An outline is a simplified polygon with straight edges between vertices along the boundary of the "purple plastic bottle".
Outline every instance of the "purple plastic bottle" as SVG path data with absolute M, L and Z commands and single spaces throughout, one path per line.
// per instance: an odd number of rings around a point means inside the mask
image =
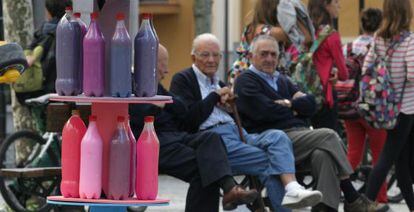
M 83 88 L 85 96 L 94 96 L 99 97 L 104 95 L 105 70 L 104 66 L 105 62 L 105 43 L 103 35 L 100 30 L 97 21 L 98 13 L 91 13 L 91 22 L 88 30 L 84 38 L 83 45 L 83 61 L 84 65 L 83 68 L 84 72 L 83 79 Z
M 81 31 L 81 35 L 80 50 L 81 48 L 80 54 L 80 58 L 79 69 L 81 70 L 80 73 L 80 82 L 81 90 L 83 90 L 83 40 L 86 34 L 87 30 L 87 25 L 82 21 L 81 17 L 81 13 L 74 13 L 73 16 L 76 22 L 80 25 Z
M 117 129 L 110 143 L 109 152 L 109 163 L 108 194 L 108 198 L 117 200 L 124 199 L 128 198 L 130 193 L 130 168 L 131 156 L 130 158 L 131 148 L 130 139 L 125 127 L 125 119 L 122 115 L 117 118 Z
M 158 44 L 159 44 L 159 39 L 154 26 L 153 19 L 153 14 L 150 14 L 150 20 L 151 28 L 153 32 Z M 158 87 L 158 79 L 156 76 L 155 90 L 157 91 Z M 156 54 L 158 57 L 158 46 L 156 49 Z
M 56 34 L 56 58 L 57 76 L 55 84 L 56 90 L 59 95 L 64 95 L 68 96 L 73 95 L 77 95 L 81 93 L 81 76 L 82 74 L 80 66 L 81 51 L 82 51 L 81 47 L 82 37 L 81 32 L 81 28 L 78 22 L 73 19 L 72 14 L 72 10 L 71 6 L 66 8 L 66 13 L 61 19 L 58 24 Z
M 135 38 L 134 48 L 135 52 L 134 71 L 134 76 L 135 88 L 134 92 L 136 97 L 148 97 L 155 96 L 157 91 L 156 86 L 156 71 L 157 59 L 158 41 L 153 31 L 150 23 L 150 19 L 151 15 L 147 13 L 143 13 L 143 20 L 140 29 L 137 34 Z
M 116 97 L 129 97 L 131 94 L 131 63 L 132 43 L 129 35 L 125 26 L 125 15 L 122 13 L 118 13 L 116 17 L 117 21 L 116 29 L 111 41 L 110 58 L 109 84 L 109 91 L 111 96 Z

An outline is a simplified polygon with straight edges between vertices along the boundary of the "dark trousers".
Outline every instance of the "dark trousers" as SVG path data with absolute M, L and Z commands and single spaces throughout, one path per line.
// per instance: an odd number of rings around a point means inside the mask
M 331 108 L 326 104 L 325 103 L 322 107 L 316 114 L 311 117 L 311 125 L 312 125 L 314 129 L 322 128 L 326 128 L 331 129 L 335 131 L 340 135 L 342 135 L 341 129 L 339 126 L 337 102 L 336 92 L 334 90 L 333 92 L 334 104 L 332 108 Z
M 158 132 L 158 136 L 161 144 L 164 143 L 167 145 L 161 145 L 160 150 L 159 168 L 161 173 L 167 174 L 182 180 L 191 184 L 187 193 L 185 212 L 190 212 L 195 211 L 210 212 L 219 210 L 219 186 L 216 182 L 224 176 L 231 176 L 231 170 L 228 163 L 226 151 L 220 136 L 214 133 L 208 132 L 202 132 L 195 134 L 189 134 L 181 132 Z
M 392 130 L 388 130 L 387 139 L 377 163 L 370 174 L 366 190 L 367 197 L 374 201 L 377 196 L 378 192 L 388 173 L 393 164 L 395 164 L 397 180 L 403 196 L 409 209 L 414 211 L 414 197 L 412 185 L 411 161 L 414 138 L 414 115 L 407 115 L 400 113 L 396 127 Z

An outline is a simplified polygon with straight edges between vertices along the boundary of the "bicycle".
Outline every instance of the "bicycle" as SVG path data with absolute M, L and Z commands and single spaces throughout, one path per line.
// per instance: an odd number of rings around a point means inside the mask
M 14 133 L 4 140 L 0 148 L 0 192 L 10 208 L 16 211 L 49 211 L 54 206 L 46 204 L 46 197 L 52 195 L 56 195 L 60 193 L 59 189 L 61 178 L 60 158 L 61 140 L 61 132 L 63 125 L 69 117 L 73 105 L 58 103 L 49 103 L 49 95 L 45 95 L 40 97 L 26 100 L 31 110 L 40 132 L 44 132 L 42 136 L 38 132 L 25 130 L 19 131 Z M 46 125 L 43 117 L 38 114 L 39 110 L 44 112 L 44 108 L 47 108 L 47 120 Z

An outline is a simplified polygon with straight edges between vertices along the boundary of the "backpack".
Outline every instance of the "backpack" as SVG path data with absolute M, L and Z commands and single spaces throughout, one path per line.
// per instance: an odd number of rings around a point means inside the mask
M 360 97 L 358 101 L 358 109 L 361 115 L 372 127 L 380 129 L 392 129 L 395 127 L 400 109 L 407 79 L 404 80 L 402 92 L 398 99 L 398 94 L 395 90 L 392 83 L 391 78 L 389 59 L 397 47 L 403 40 L 411 34 L 407 32 L 401 35 L 397 40 L 392 41 L 386 52 L 386 56 L 382 57 L 377 54 L 374 41 L 373 47 L 373 51 L 375 59 L 373 63 L 368 65 L 368 67 L 362 75 L 360 83 Z
M 320 109 L 324 100 L 323 88 L 320 79 L 319 75 L 313 62 L 313 55 L 319 47 L 322 42 L 335 30 L 327 24 L 319 34 L 318 39 L 314 41 L 309 51 L 309 52 L 301 54 L 298 59 L 298 61 L 291 74 L 291 78 L 294 83 L 298 86 L 299 90 L 314 95 L 318 109 Z
M 361 78 L 361 73 L 364 61 L 365 55 L 358 54 L 354 54 L 352 51 L 353 42 L 349 42 L 346 46 L 346 58 L 345 62 L 349 73 L 349 79 L 345 81 L 337 81 L 334 87 L 337 93 L 338 109 L 338 117 L 341 119 L 355 119 L 360 117 L 357 108 L 357 101 L 359 97 L 359 82 Z M 371 45 L 367 45 L 367 49 L 369 49 Z
M 12 87 L 16 93 L 21 93 L 38 91 L 42 89 L 43 79 L 43 73 L 40 61 L 40 59 L 36 59 L 34 63 L 29 67 L 22 74 L 12 85 Z M 37 58 L 41 58 L 39 57 L 43 54 L 44 50 L 42 46 L 37 46 L 35 49 L 31 50 L 25 50 L 24 52 L 25 56 L 31 56 Z
M 34 41 L 31 45 L 29 50 L 25 50 L 25 55 L 33 55 L 36 59 L 32 66 L 26 69 L 26 70 L 16 82 L 12 84 L 12 87 L 16 93 L 17 98 L 21 104 L 26 104 L 23 102 L 27 99 L 37 97 L 49 93 L 55 92 L 54 85 L 56 78 L 56 54 L 55 47 L 56 43 L 55 34 L 55 30 L 50 30 L 46 33 L 38 33 Z

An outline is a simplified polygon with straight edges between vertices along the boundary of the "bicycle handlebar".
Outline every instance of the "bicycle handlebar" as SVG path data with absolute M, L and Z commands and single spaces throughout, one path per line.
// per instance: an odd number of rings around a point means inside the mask
M 35 98 L 26 99 L 25 102 L 26 104 L 31 105 L 47 105 L 45 104 L 49 103 L 49 98 L 50 100 L 51 93 L 48 93 L 50 94 L 46 94 Z

